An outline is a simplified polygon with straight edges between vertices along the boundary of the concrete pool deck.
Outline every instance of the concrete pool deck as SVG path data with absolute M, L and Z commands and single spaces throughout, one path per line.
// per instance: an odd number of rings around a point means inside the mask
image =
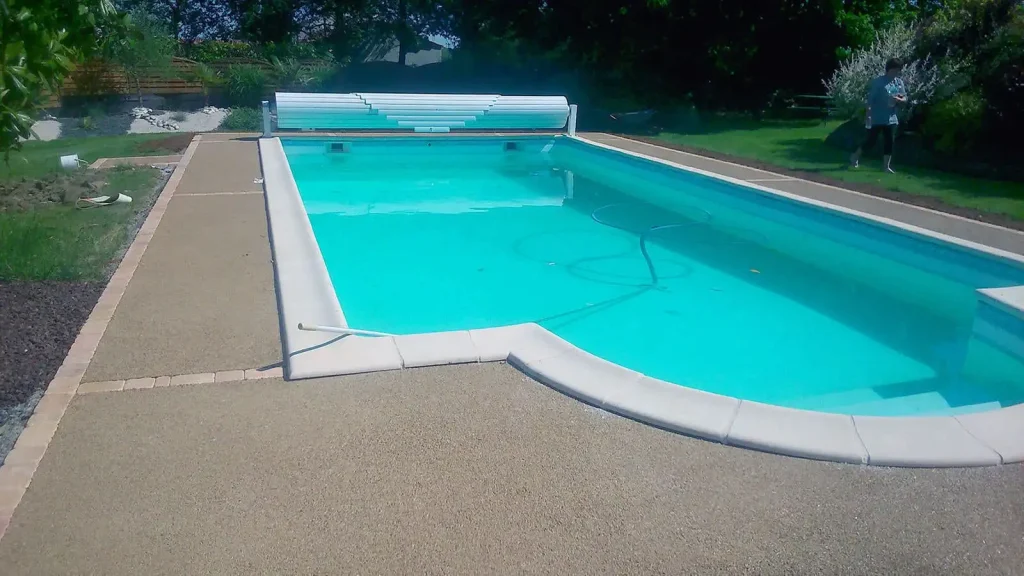
M 37 415 L 46 417 L 26 430 L 24 448 L 0 470 L 0 532 L 0 564 L 5 574 L 124 573 L 454 572 L 907 573 L 1010 574 L 1024 561 L 1024 487 L 1019 464 L 972 470 L 903 470 L 830 464 L 760 453 L 672 434 L 577 403 L 501 364 L 416 369 L 286 384 L 277 379 L 207 385 L 158 387 L 164 377 L 196 382 L 280 373 L 281 351 L 265 213 L 260 203 L 256 142 L 218 133 L 197 139 L 192 158 L 179 164 L 178 185 L 101 330 L 82 330 L 96 350 L 86 360 L 70 358 Z M 61 379 L 76 371 L 84 387 L 104 381 L 153 389 L 81 394 Z
M 533 382 L 507 365 L 492 364 L 399 371 L 291 384 L 278 379 L 84 395 L 73 402 L 0 547 L 4 576 L 79 573 L 114 575 L 161 574 L 458 574 L 543 573 L 552 574 L 1011 574 L 1024 558 L 1024 488 L 1018 467 L 911 471 L 847 466 L 786 458 L 685 438 L 593 409 Z

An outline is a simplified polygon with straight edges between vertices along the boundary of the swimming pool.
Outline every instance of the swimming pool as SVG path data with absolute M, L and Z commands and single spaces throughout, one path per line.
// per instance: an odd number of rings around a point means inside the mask
M 905 466 L 975 466 L 1024 461 L 1024 407 L 1020 393 L 1024 342 L 1024 257 L 922 228 L 691 168 L 597 141 L 614 137 L 381 137 L 353 134 L 344 138 L 262 138 L 260 149 L 288 380 L 457 363 L 505 360 L 541 383 L 601 408 L 675 432 L 775 453 L 844 462 Z M 899 204 L 901 218 L 1016 247 L 1018 234 Z M 887 200 L 856 199 L 878 214 L 890 208 Z M 856 194 L 835 189 L 836 202 L 853 200 Z
M 562 138 L 423 139 L 389 138 L 349 141 L 342 152 L 328 152 L 324 140 L 285 139 L 284 150 L 346 320 L 351 327 L 397 334 L 453 331 L 534 322 L 584 350 L 616 364 L 662 380 L 731 397 L 817 411 L 863 415 L 958 414 L 1024 402 L 1024 361 L 974 332 L 977 289 L 1024 285 L 1024 269 L 1015 264 L 749 192 L 727 182 L 654 166 Z

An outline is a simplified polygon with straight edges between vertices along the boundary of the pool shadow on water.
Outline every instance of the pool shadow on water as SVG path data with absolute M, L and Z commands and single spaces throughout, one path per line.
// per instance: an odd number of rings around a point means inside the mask
M 623 304 L 640 296 L 655 288 L 652 284 L 623 295 L 618 296 L 553 315 L 533 320 L 536 324 L 540 324 L 546 328 L 551 329 L 563 328 L 593 315 L 607 310 L 618 305 Z
M 870 286 L 834 276 L 744 238 L 733 235 L 715 227 L 696 224 L 676 231 L 666 230 L 647 242 L 703 264 L 742 281 L 773 292 L 834 319 L 870 338 L 930 366 L 935 366 L 942 360 L 943 352 L 927 343 L 935 343 L 944 333 L 951 341 L 958 336 L 952 321 L 943 321 L 909 301 L 898 301 Z M 563 206 L 589 216 L 602 206 L 615 202 L 637 206 L 634 213 L 641 216 L 631 228 L 638 231 L 650 226 L 691 220 L 665 209 L 642 201 L 601 183 L 586 180 L 577 175 L 575 197 Z M 636 258 L 641 258 L 637 231 Z M 758 274 L 752 274 L 751 268 L 757 268 Z

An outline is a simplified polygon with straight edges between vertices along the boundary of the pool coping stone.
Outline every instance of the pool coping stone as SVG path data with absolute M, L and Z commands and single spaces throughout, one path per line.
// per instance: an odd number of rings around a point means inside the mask
M 854 464 L 868 464 L 869 456 L 857 433 L 853 420 L 847 415 L 803 410 L 743 400 L 739 402 L 735 418 L 725 440 L 727 444 L 811 459 L 830 460 Z
M 1004 463 L 996 451 L 973 436 L 953 416 L 907 417 L 852 416 L 853 423 L 868 452 L 870 464 L 885 466 L 924 467 L 968 467 L 993 465 Z
M 469 330 L 427 334 L 418 334 L 398 336 L 394 337 L 404 367 L 419 367 L 436 365 L 440 362 L 447 364 L 475 363 L 481 361 Z
M 1024 462 L 1024 442 L 1019 441 L 1024 437 L 1024 403 L 998 410 L 971 414 L 959 415 L 954 417 L 972 436 L 998 453 L 1003 463 Z

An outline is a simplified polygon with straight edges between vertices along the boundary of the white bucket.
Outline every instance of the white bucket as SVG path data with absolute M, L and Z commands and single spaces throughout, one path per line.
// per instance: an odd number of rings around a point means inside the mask
M 60 157 L 60 163 L 61 167 L 65 170 L 75 170 L 80 166 L 88 163 L 78 158 L 77 154 L 72 154 L 70 155 L 65 155 Z

